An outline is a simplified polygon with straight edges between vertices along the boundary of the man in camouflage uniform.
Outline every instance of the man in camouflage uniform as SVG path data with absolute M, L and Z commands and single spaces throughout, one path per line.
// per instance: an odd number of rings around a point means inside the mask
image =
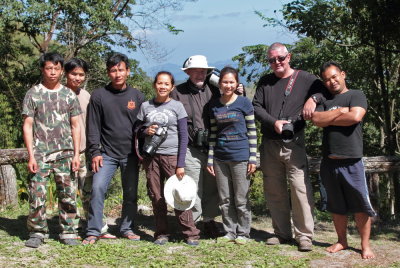
M 27 223 L 30 236 L 25 245 L 29 247 L 37 248 L 41 245 L 48 232 L 46 217 L 46 188 L 50 174 L 54 173 L 59 203 L 59 219 L 62 230 L 60 241 L 67 245 L 78 245 L 75 223 L 76 211 L 76 184 L 71 173 L 77 171 L 80 165 L 79 161 L 80 129 L 78 120 L 81 111 L 77 97 L 73 91 L 62 85 L 59 81 L 63 71 L 63 57 L 57 53 L 46 53 L 40 57 L 40 67 L 42 75 L 42 83 L 31 88 L 27 93 L 24 100 L 22 114 L 24 118 L 23 129 L 24 139 L 28 152 L 29 159 L 28 164 L 28 170 L 32 175 L 29 182 L 30 208 Z

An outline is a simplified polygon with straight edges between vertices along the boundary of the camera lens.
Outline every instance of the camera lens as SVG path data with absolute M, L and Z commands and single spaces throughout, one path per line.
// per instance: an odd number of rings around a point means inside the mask
M 281 136 L 283 141 L 286 142 L 291 142 L 294 136 L 294 127 L 292 123 L 285 123 L 282 128 L 282 132 Z

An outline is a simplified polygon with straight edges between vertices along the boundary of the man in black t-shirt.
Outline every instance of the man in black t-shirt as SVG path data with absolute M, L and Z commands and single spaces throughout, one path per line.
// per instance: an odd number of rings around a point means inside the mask
M 121 236 L 132 241 L 140 240 L 140 236 L 133 232 L 133 224 L 137 209 L 137 193 L 139 166 L 139 162 L 134 150 L 134 131 L 140 106 L 144 101 L 144 96 L 142 92 L 127 85 L 127 79 L 130 73 L 129 61 L 126 55 L 118 53 L 111 56 L 106 62 L 107 72 L 111 82 L 103 88 L 96 89 L 92 94 L 88 107 L 87 130 L 87 147 L 91 158 L 93 175 L 92 194 L 90 203 L 87 235 L 82 244 L 94 244 L 101 236 L 101 231 L 103 224 L 102 217 L 103 213 L 105 196 L 112 178 L 118 167 L 120 167 L 123 196 L 120 229 Z
M 293 224 L 294 236 L 300 251 L 311 251 L 314 225 L 313 216 L 313 204 L 312 189 L 309 177 L 304 137 L 305 120 L 310 119 L 317 103 L 324 99 L 321 93 L 324 89 L 322 82 L 315 76 L 303 70 L 296 70 L 290 67 L 291 54 L 282 43 L 274 43 L 268 49 L 268 61 L 273 72 L 262 77 L 259 81 L 253 101 L 256 119 L 261 122 L 261 130 L 263 138 L 260 148 L 260 166 L 263 173 L 264 191 L 266 200 L 271 214 L 275 235 L 267 239 L 266 244 L 271 245 L 291 242 L 292 236 L 291 216 Z M 289 126 L 292 122 L 292 136 L 289 140 L 283 134 L 283 128 Z M 288 190 L 288 183 L 290 187 L 290 196 Z
M 375 212 L 372 207 L 369 199 L 362 159 L 363 150 L 362 139 L 362 127 L 361 123 L 367 108 L 367 101 L 363 92 L 359 90 L 348 90 L 345 80 L 346 74 L 336 62 L 325 62 L 321 68 L 321 76 L 326 87 L 332 95 L 323 104 L 318 106 L 311 119 L 315 125 L 324 128 L 323 135 L 323 157 L 320 170 L 321 179 L 327 193 L 327 210 L 331 212 L 338 237 L 338 242 L 325 249 L 332 254 L 348 247 L 346 234 L 347 224 L 347 214 L 354 213 L 357 227 L 361 237 L 362 255 L 363 260 L 375 257 L 371 249 L 369 241 L 371 226 L 371 216 L 375 216 Z

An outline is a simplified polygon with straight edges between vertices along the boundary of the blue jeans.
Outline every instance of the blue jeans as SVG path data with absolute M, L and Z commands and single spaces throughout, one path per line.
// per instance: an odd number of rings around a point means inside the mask
M 103 153 L 103 165 L 98 172 L 93 174 L 92 196 L 90 201 L 89 216 L 87 232 L 87 236 L 100 236 L 103 225 L 103 213 L 105 196 L 112 178 L 119 166 L 121 170 L 121 177 L 123 193 L 123 199 L 120 229 L 120 233 L 124 235 L 132 231 L 133 225 L 133 220 L 137 211 L 137 198 L 138 176 L 139 168 L 137 156 L 135 154 L 123 159 L 115 159 Z

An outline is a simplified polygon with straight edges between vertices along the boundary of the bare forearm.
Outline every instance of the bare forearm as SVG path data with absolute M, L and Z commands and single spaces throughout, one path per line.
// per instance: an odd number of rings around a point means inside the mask
M 72 119 L 71 117 L 71 129 L 73 141 L 74 153 L 75 156 L 79 156 L 80 150 L 80 126 L 77 117 L 73 117 Z
M 337 118 L 345 113 L 346 111 L 341 108 L 333 110 L 330 111 L 316 112 L 315 111 L 312 115 L 312 120 L 313 124 L 319 127 L 325 127 L 331 125 L 334 121 Z
M 350 126 L 358 123 L 363 119 L 358 116 L 357 116 L 356 112 L 352 111 L 350 111 L 350 112 L 342 114 L 333 120 L 331 124 L 329 125 L 340 126 Z
M 34 157 L 33 146 L 33 130 L 32 123 L 29 118 L 25 118 L 24 120 L 23 129 L 23 136 L 25 145 L 27 149 L 29 158 L 33 158 Z

